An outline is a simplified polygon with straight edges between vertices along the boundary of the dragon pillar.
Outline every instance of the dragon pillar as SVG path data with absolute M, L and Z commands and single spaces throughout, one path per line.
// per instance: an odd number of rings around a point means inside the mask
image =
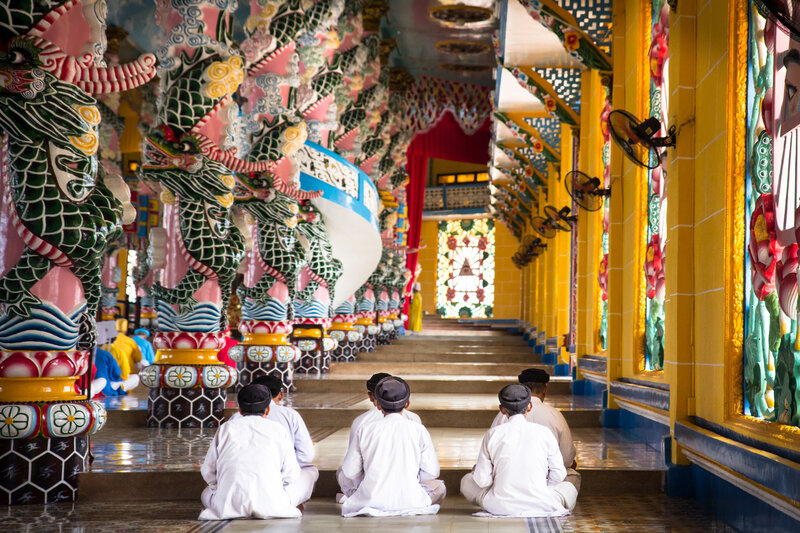
M 77 475 L 87 467 L 87 436 L 101 429 L 107 416 L 103 406 L 77 391 L 76 380 L 89 369 L 89 356 L 96 343 L 96 319 L 102 296 L 102 269 L 107 247 L 121 235 L 124 205 L 131 196 L 120 176 L 107 175 L 97 159 L 101 113 L 94 95 L 130 89 L 153 78 L 155 58 L 148 53 L 128 65 L 107 67 L 104 59 L 105 19 L 93 0 L 19 2 L 15 0 L 1 0 L 0 10 L 7 15 L 0 27 L 0 207 L 0 413 L 0 499 L 6 504 L 66 501 L 75 499 Z

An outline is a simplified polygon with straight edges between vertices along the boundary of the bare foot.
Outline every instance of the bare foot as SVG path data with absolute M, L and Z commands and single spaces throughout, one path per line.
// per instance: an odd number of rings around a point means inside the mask
M 304 506 L 305 505 L 301 504 L 297 506 L 297 510 L 298 508 L 301 512 L 302 514 L 304 511 Z

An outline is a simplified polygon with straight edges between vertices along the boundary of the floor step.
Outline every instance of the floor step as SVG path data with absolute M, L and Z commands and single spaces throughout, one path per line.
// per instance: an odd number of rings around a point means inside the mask
M 81 501 L 104 502 L 134 501 L 151 502 L 167 500 L 199 501 L 202 491 L 206 485 L 199 471 L 167 471 L 136 472 L 87 472 L 78 475 L 80 497 Z M 662 492 L 664 474 L 664 470 L 609 469 L 586 469 L 581 471 L 582 477 L 581 496 L 608 494 L 611 489 L 615 495 L 628 494 L 649 494 Z M 339 490 L 335 477 L 335 470 L 322 470 L 314 491 L 314 498 L 333 498 Z M 444 480 L 449 495 L 459 494 L 460 479 L 471 470 L 465 468 L 443 468 L 440 478 Z
M 468 408 L 456 410 L 449 408 L 416 408 L 412 405 L 411 410 L 420 416 L 422 423 L 427 427 L 464 428 L 489 428 L 497 413 L 497 408 L 486 408 L 480 409 Z M 296 409 L 309 428 L 338 428 L 350 426 L 353 420 L 364 412 L 365 408 L 335 408 L 331 407 L 317 408 L 305 408 L 301 407 Z M 114 411 L 109 412 L 106 428 L 146 428 L 146 410 Z M 571 428 L 601 427 L 600 421 L 601 409 L 574 409 L 562 412 Z M 237 411 L 233 407 L 224 409 L 226 418 Z
M 408 383 L 413 393 L 446 393 L 463 394 L 467 393 L 490 394 L 496 394 L 503 386 L 516 381 L 516 373 L 513 377 L 507 376 L 447 376 L 441 375 L 413 376 L 405 373 L 404 378 Z M 355 377 L 347 375 L 329 375 L 319 379 L 312 378 L 294 379 L 298 392 L 348 392 L 361 391 L 365 389 L 365 381 L 368 377 Z M 548 395 L 571 394 L 571 379 L 552 379 L 548 385 Z
M 375 373 L 384 372 L 401 376 L 410 375 L 439 375 L 458 376 L 462 375 L 481 376 L 507 376 L 514 378 L 523 370 L 531 367 L 540 368 L 553 375 L 553 365 L 510 363 L 512 364 L 480 363 L 419 362 L 399 363 L 389 360 L 385 362 L 332 363 L 330 369 L 330 375 L 343 374 L 358 377 L 368 377 Z M 464 389 L 464 392 L 477 392 L 471 389 Z
M 529 347 L 525 344 L 516 345 L 502 344 L 497 345 L 485 343 L 473 343 L 467 342 L 455 343 L 430 342 L 432 343 L 410 343 L 381 346 L 377 347 L 377 352 L 389 354 L 400 354 L 409 352 L 424 353 L 460 353 L 464 352 L 471 353 L 517 353 L 522 352 L 529 353 L 533 353 L 533 348 Z
M 466 351 L 450 351 L 446 352 L 425 350 L 412 350 L 404 347 L 403 351 L 395 350 L 391 352 L 381 349 L 374 352 L 364 352 L 357 356 L 357 362 L 381 362 L 386 361 L 399 362 L 458 362 L 469 363 L 474 362 L 499 363 L 541 364 L 542 354 L 532 354 L 532 351 L 508 350 L 490 352 Z
M 480 343 L 484 344 L 503 345 L 527 345 L 523 338 L 517 334 L 492 331 L 477 331 L 466 334 L 446 334 L 403 336 L 393 341 L 393 344 L 398 345 L 413 344 L 430 342 L 463 344 L 467 341 L 476 344 Z

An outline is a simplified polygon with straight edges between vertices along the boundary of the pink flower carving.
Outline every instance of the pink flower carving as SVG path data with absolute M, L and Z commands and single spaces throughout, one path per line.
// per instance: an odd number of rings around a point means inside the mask
M 752 284 L 757 297 L 762 300 L 774 290 L 776 259 L 782 252 L 782 247 L 776 239 L 775 224 L 774 199 L 771 193 L 764 193 L 756 201 L 756 205 L 750 219 L 750 243 L 748 248 L 752 273 Z

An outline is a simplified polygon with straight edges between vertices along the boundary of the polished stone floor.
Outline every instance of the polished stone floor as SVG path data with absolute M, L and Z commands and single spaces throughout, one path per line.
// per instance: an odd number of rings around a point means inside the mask
M 91 467 L 91 472 L 187 470 L 199 470 L 215 430 L 204 429 L 166 430 L 142 428 L 108 428 L 91 437 L 90 445 L 94 460 Z M 644 442 L 624 430 L 605 428 L 575 428 L 572 432 L 580 468 L 601 469 L 637 469 L 660 470 L 665 469 L 663 449 L 651 443 Z M 471 468 L 475 462 L 485 430 L 470 428 L 428 428 L 442 468 Z M 340 465 L 346 450 L 349 428 L 311 428 L 310 432 L 316 448 L 316 464 L 321 469 L 336 469 Z
M 474 464 L 483 436 L 497 407 L 496 390 L 517 379 L 512 367 L 499 362 L 496 368 L 476 366 L 476 373 L 449 374 L 447 363 L 441 365 L 443 373 L 412 373 L 421 366 L 392 360 L 391 351 L 380 348 L 374 353 L 406 372 L 399 374 L 412 382 L 411 408 L 441 425 L 428 425 L 444 475 L 449 471 L 448 496 L 437 516 L 374 519 L 366 518 L 343 519 L 332 498 L 333 487 L 319 488 L 301 520 L 196 522 L 201 506 L 198 500 L 145 502 L 142 494 L 131 494 L 128 500 L 125 486 L 114 485 L 114 493 L 124 495 L 124 502 L 80 501 L 75 504 L 7 508 L 0 532 L 160 532 L 227 533 L 264 531 L 279 532 L 373 532 L 390 533 L 465 532 L 704 531 L 729 531 L 686 500 L 670 499 L 658 492 L 665 468 L 663 442 L 658 436 L 647 440 L 623 430 L 599 427 L 600 398 L 569 395 L 569 377 L 556 378 L 546 401 L 579 423 L 572 428 L 579 468 L 585 471 L 584 488 L 573 515 L 556 519 L 490 519 L 471 516 L 475 510 L 458 493 L 457 479 Z M 215 430 L 162 430 L 139 427 L 141 411 L 147 407 L 147 389 L 141 387 L 126 397 L 105 399 L 111 423 L 90 440 L 93 461 L 85 489 L 109 475 L 125 484 L 124 476 L 159 476 L 160 492 L 147 482 L 135 485 L 159 497 L 167 493 L 169 499 L 180 497 L 181 486 L 172 487 L 175 478 L 198 472 Z M 305 414 L 316 449 L 316 464 L 329 480 L 345 454 L 349 428 L 341 420 L 371 407 L 364 393 L 363 370 L 352 364 L 352 372 L 345 368 L 324 377 L 298 377 L 299 390 L 285 401 Z M 425 335 L 400 340 L 395 347 L 404 346 L 411 352 L 418 346 L 441 342 L 453 346 L 468 340 L 470 349 L 457 348 L 469 354 L 490 343 L 496 352 L 503 352 L 500 345 L 508 345 L 508 353 L 531 352 L 519 337 L 500 330 L 471 330 L 451 325 L 427 331 Z M 231 394 L 226 407 L 235 409 L 235 400 Z M 325 410 L 334 408 L 338 414 L 332 417 Z M 645 479 L 646 491 L 636 480 Z M 452 363 L 467 368 L 454 357 Z M 531 354 L 531 362 L 540 360 Z M 464 416 L 473 417 L 473 425 Z
M 31 505 L 5 508 L 1 529 L 5 533 L 248 533 L 260 532 L 285 533 L 336 533 L 343 532 L 420 533 L 519 533 L 637 532 L 648 533 L 673 532 L 729 532 L 734 531 L 697 508 L 691 500 L 671 499 L 663 495 L 580 497 L 573 514 L 567 517 L 531 519 L 494 519 L 471 516 L 477 510 L 459 496 L 446 498 L 439 513 L 434 516 L 386 518 L 341 518 L 339 506 L 329 499 L 313 499 L 306 504 L 303 518 L 288 520 L 245 520 L 197 523 L 196 518 L 202 508 L 200 502 L 112 503 L 79 502 L 74 504 Z
M 498 406 L 497 394 L 416 393 L 412 392 L 412 403 L 411 410 L 423 408 L 438 409 L 487 409 L 496 410 Z M 370 406 L 365 393 L 360 392 L 331 392 L 321 393 L 307 392 L 291 394 L 284 400 L 284 404 L 297 408 L 349 408 L 365 410 Z M 598 396 L 551 395 L 546 398 L 546 403 L 562 410 L 589 409 L 601 409 L 602 399 Z M 139 387 L 126 396 L 118 397 L 107 397 L 100 399 L 108 410 L 143 410 L 147 408 L 147 388 Z M 235 397 L 231 394 L 226 404 L 228 408 L 236 408 Z M 504 382 L 512 383 L 511 379 Z

